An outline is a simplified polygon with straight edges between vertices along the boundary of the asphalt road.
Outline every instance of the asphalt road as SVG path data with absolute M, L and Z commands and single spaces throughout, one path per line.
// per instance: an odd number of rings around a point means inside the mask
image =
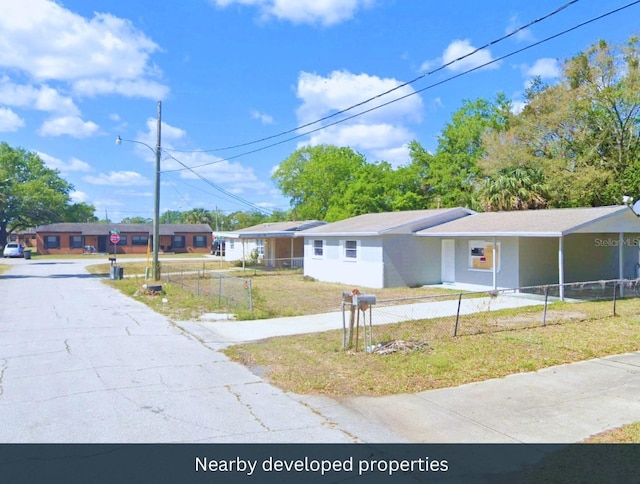
M 347 443 L 365 441 L 404 441 L 384 427 L 373 428 L 359 415 L 345 418 L 347 425 L 339 425 L 305 402 L 270 385 L 241 365 L 230 362 L 218 349 L 223 346 L 204 342 L 143 305 L 108 287 L 85 271 L 86 260 L 34 260 L 8 260 L 14 266 L 0 278 L 0 442 L 7 443 L 86 443 L 193 442 L 275 443 L 316 442 Z M 322 403 L 329 412 L 340 412 L 336 404 L 328 400 Z

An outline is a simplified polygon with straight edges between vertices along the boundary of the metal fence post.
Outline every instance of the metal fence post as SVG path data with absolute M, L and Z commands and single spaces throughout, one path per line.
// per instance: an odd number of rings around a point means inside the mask
M 546 326 L 547 309 L 548 303 L 549 287 L 548 284 L 545 288 L 545 298 L 544 302 L 543 321 L 543 326 Z
M 461 304 L 462 297 L 462 293 L 460 293 L 459 296 L 457 309 L 455 325 L 454 330 L 454 337 L 458 336 L 457 335 L 459 320 Z
M 197 273 L 197 289 L 196 287 L 197 296 L 200 296 L 200 271 L 198 268 Z
M 616 297 L 617 285 L 617 281 L 615 281 L 613 287 L 613 316 L 616 316 Z
M 219 274 L 219 278 L 218 297 L 218 306 L 222 305 L 221 304 L 222 290 L 222 274 Z

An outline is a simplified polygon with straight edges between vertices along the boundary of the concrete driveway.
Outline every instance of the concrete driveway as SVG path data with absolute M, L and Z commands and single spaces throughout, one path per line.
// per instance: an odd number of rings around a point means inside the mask
M 89 260 L 7 260 L 13 267 L 0 278 L 0 443 L 53 442 L 240 442 L 244 443 L 303 442 L 349 443 L 363 441 L 404 441 L 386 428 L 373 429 L 361 418 L 347 419 L 347 425 L 341 426 L 301 400 L 270 385 L 240 365 L 231 362 L 217 350 L 221 345 L 204 343 L 145 306 L 108 287 L 83 269 Z

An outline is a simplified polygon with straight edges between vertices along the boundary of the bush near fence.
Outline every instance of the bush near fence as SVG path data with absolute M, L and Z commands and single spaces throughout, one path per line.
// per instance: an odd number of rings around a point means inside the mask
M 391 323 L 416 322 L 421 323 L 420 342 L 460 336 L 537 327 L 572 321 L 582 321 L 592 318 L 597 313 L 598 317 L 609 316 L 636 317 L 640 308 L 635 300 L 640 296 L 640 280 L 605 280 L 563 284 L 559 285 L 548 285 L 474 292 L 462 292 L 456 295 L 440 295 L 421 298 L 377 300 L 375 304 L 365 310 L 358 311 L 355 316 L 359 339 L 355 348 L 371 350 L 370 345 L 383 345 L 391 341 L 415 339 L 415 326 L 408 331 L 403 325 Z M 350 330 L 351 304 L 343 302 L 343 346 L 347 347 L 353 337 Z M 587 308 L 580 303 L 609 301 L 610 304 Z M 562 291 L 565 302 L 560 301 Z

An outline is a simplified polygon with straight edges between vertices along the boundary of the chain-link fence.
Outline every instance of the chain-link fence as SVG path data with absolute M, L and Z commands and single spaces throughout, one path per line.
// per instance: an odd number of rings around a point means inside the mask
M 235 277 L 219 272 L 208 270 L 188 269 L 163 264 L 162 278 L 165 282 L 174 284 L 196 295 L 213 299 L 219 307 L 234 311 L 253 311 L 253 305 L 251 279 Z
M 371 349 L 391 341 L 404 341 L 411 340 L 430 341 L 450 337 L 495 332 L 557 324 L 573 321 L 578 322 L 606 316 L 636 316 L 640 311 L 640 301 L 634 300 L 640 296 L 640 280 L 608 280 L 552 285 L 548 285 L 489 291 L 452 293 L 408 299 L 379 299 L 361 304 L 348 293 L 343 294 L 343 325 L 344 331 L 343 346 L 350 349 L 358 340 L 361 348 Z

